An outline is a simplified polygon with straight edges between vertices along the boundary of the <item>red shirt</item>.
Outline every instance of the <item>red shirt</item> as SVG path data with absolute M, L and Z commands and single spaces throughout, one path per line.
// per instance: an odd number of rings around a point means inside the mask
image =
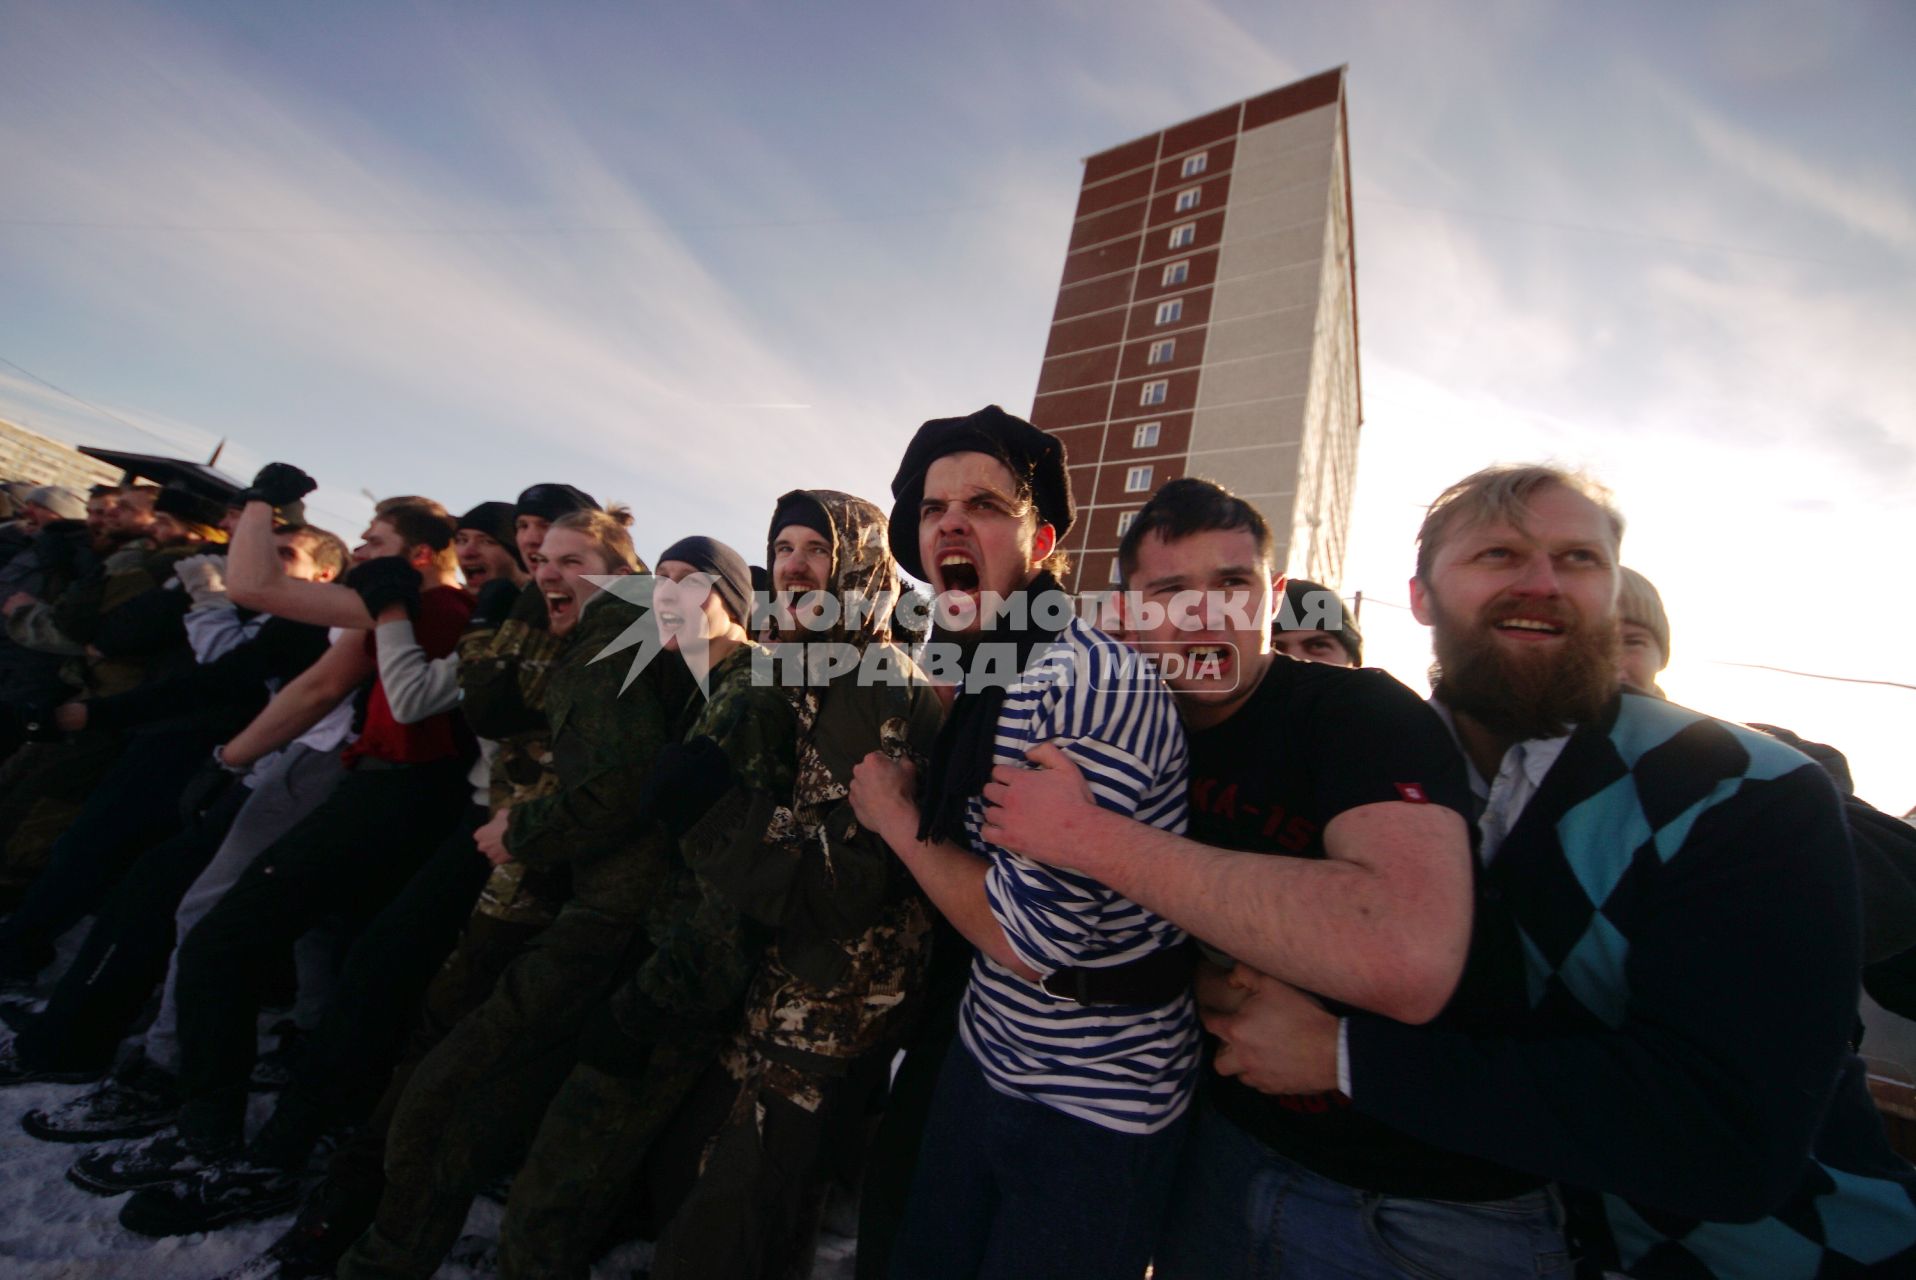
M 349 767 L 362 756 L 398 764 L 423 764 L 467 753 L 471 735 L 455 711 L 440 712 L 412 725 L 400 724 L 393 717 L 382 682 L 376 678 L 369 697 L 364 726 L 358 739 L 343 750 L 342 759 Z M 452 652 L 471 615 L 474 600 L 461 588 L 441 586 L 424 591 L 414 625 L 415 637 L 428 658 L 438 659 Z M 365 636 L 366 653 L 376 661 L 376 636 L 369 630 Z

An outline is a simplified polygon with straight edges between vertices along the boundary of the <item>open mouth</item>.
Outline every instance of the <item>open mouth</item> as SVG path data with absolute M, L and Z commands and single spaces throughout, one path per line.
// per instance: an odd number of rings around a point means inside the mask
M 556 620 L 567 615 L 574 606 L 574 599 L 570 594 L 561 592 L 547 592 L 545 597 L 550 617 Z
M 482 564 L 473 564 L 471 565 L 461 565 L 462 572 L 469 586 L 477 586 L 482 584 L 490 577 L 489 570 Z
M 1228 644 L 1215 643 L 1189 646 L 1185 650 L 1185 657 L 1191 676 L 1198 677 L 1221 676 L 1228 673 L 1235 659 L 1235 648 Z
M 976 564 L 964 553 L 956 551 L 946 551 L 940 557 L 938 563 L 939 574 L 944 590 L 975 593 L 979 590 L 980 578 Z
M 1499 633 L 1527 638 L 1562 636 L 1565 630 L 1562 623 L 1543 619 L 1520 617 L 1499 619 L 1492 625 Z

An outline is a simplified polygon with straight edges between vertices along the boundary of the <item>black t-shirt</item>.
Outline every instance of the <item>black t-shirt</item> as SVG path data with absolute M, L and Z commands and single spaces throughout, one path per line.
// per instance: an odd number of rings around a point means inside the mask
M 1211 847 L 1311 858 L 1324 858 L 1323 830 L 1338 814 L 1367 804 L 1395 801 L 1444 805 L 1469 819 L 1471 803 L 1462 760 L 1440 718 L 1415 694 L 1380 669 L 1353 670 L 1277 656 L 1252 697 L 1228 722 L 1190 734 L 1189 836 Z M 1260 1093 L 1232 1079 L 1207 1073 L 1212 1101 L 1225 1116 L 1284 1156 L 1345 1185 L 1386 1194 L 1469 1201 L 1505 1198 L 1536 1187 L 1540 1180 L 1484 1161 L 1431 1147 L 1352 1109 L 1341 1093 L 1278 1096 Z

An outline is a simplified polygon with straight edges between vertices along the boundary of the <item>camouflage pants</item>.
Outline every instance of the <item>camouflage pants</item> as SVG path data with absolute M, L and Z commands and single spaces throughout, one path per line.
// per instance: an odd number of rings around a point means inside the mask
M 600 1248 L 605 1226 L 631 1190 L 652 1143 L 711 1064 L 721 1041 L 717 1034 L 687 1033 L 654 1045 L 641 1075 L 616 1075 L 584 1062 L 574 1068 L 551 1104 L 511 1192 L 501 1235 L 500 1274 L 504 1280 L 583 1280 Z
M 485 1183 L 513 1169 L 539 1127 L 548 1104 L 575 1064 L 578 1030 L 624 970 L 636 930 L 632 921 L 569 905 L 505 972 L 488 1000 L 459 1022 L 418 1065 L 400 1100 L 387 1137 L 386 1188 L 374 1223 L 341 1260 L 341 1278 L 426 1277 L 434 1274 L 462 1227 L 473 1197 Z
M 520 956 L 545 925 L 509 922 L 476 912 L 469 918 L 457 947 L 427 987 L 419 1018 L 386 1087 L 365 1124 L 331 1157 L 326 1174 L 343 1203 L 367 1206 L 359 1229 L 370 1224 L 372 1213 L 384 1192 L 386 1139 L 405 1090 L 419 1064 L 437 1047 L 460 1021 L 487 1001 L 506 968 Z

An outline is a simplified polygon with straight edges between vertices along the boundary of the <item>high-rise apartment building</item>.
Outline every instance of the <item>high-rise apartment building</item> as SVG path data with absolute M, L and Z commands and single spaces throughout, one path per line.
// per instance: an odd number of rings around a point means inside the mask
M 1074 590 L 1099 592 L 1116 584 L 1115 550 L 1132 514 L 1167 480 L 1185 475 L 1213 479 L 1256 505 L 1271 523 L 1284 572 L 1340 586 L 1361 417 L 1344 69 L 1335 69 L 1088 157 L 1031 421 L 1065 441 L 1081 515 L 1065 544 L 1074 561 Z

